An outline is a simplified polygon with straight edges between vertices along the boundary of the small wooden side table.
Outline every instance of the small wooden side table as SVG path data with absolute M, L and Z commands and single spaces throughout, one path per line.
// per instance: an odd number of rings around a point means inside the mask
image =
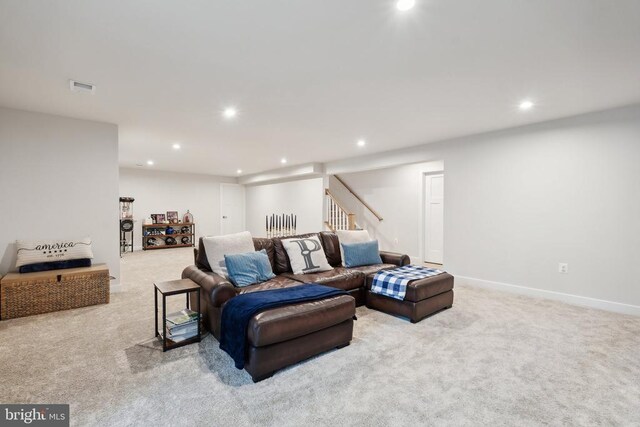
M 155 313 L 155 336 L 162 340 L 163 348 L 163 352 L 175 348 L 196 342 L 200 342 L 201 338 L 201 333 L 200 286 L 188 278 L 187 279 L 176 280 L 154 283 Z M 166 298 L 173 295 L 186 294 L 186 308 L 190 309 L 190 292 L 197 292 L 197 307 L 196 311 L 199 315 L 197 323 L 197 335 L 179 342 L 169 344 L 166 335 Z M 162 294 L 162 333 L 158 328 L 158 293 Z

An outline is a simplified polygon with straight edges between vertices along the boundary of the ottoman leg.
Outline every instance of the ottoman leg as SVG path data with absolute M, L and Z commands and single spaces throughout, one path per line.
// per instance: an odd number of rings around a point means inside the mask
M 256 383 L 271 377 L 273 376 L 275 372 L 272 372 L 258 376 L 252 376 L 252 379 L 254 383 Z
M 427 317 L 428 317 L 438 312 L 452 307 L 453 303 L 453 290 L 449 291 L 415 303 L 410 318 L 411 323 L 416 323 Z

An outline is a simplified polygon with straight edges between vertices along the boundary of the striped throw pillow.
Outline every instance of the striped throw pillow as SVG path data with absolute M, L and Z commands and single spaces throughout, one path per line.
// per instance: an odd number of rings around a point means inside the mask
M 225 262 L 229 277 L 233 284 L 239 287 L 246 286 L 266 281 L 275 277 L 272 271 L 271 265 L 266 250 L 262 250 L 240 254 L 225 255 Z

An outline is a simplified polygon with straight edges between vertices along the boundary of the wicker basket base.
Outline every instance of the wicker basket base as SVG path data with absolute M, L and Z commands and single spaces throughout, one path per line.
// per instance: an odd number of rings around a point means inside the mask
M 0 280 L 0 319 L 8 319 L 105 303 L 109 303 L 109 273 L 106 265 L 101 264 L 90 267 L 22 274 L 12 272 Z

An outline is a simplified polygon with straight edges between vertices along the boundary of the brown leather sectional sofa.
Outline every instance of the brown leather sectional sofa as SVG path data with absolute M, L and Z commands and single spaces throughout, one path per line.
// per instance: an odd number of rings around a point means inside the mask
M 203 313 L 205 327 L 219 340 L 220 334 L 220 318 L 223 304 L 230 299 L 239 294 L 257 291 L 297 286 L 303 283 L 317 283 L 345 290 L 354 297 L 357 306 L 365 304 L 366 296 L 365 288 L 367 275 L 381 270 L 409 264 L 410 260 L 408 255 L 390 252 L 381 251 L 380 255 L 383 263 L 369 266 L 350 268 L 342 267 L 342 263 L 338 238 L 336 234 L 331 232 L 319 232 L 287 237 L 288 238 L 300 237 L 319 236 L 327 259 L 333 270 L 311 274 L 297 275 L 293 274 L 288 256 L 280 238 L 253 238 L 255 250 L 265 249 L 276 277 L 266 282 L 239 288 L 234 286 L 226 279 L 211 271 L 201 237 L 198 249 L 194 250 L 195 254 L 195 264 L 186 268 L 182 274 L 182 278 L 188 278 L 199 284 L 202 288 L 202 301 Z
M 195 264 L 186 268 L 182 274 L 182 278 L 188 278 L 199 284 L 202 289 L 200 303 L 205 326 L 216 338 L 220 340 L 220 324 L 223 305 L 237 295 L 252 292 L 297 286 L 303 283 L 318 283 L 344 290 L 349 294 L 318 300 L 288 305 L 260 312 L 250 320 L 246 333 L 247 346 L 244 367 L 256 382 L 269 377 L 278 370 L 334 348 L 339 348 L 349 345 L 353 335 L 353 323 L 356 305 L 364 305 L 393 315 L 407 317 L 413 324 L 434 313 L 452 306 L 454 277 L 446 273 L 409 282 L 404 300 L 394 299 L 371 292 L 373 274 L 381 270 L 407 265 L 411 262 L 407 255 L 380 251 L 381 264 L 351 268 L 343 268 L 338 237 L 330 231 L 286 237 L 299 238 L 318 236 L 332 270 L 318 273 L 298 275 L 293 274 L 288 256 L 280 238 L 253 238 L 254 249 L 266 251 L 276 277 L 266 282 L 244 287 L 236 287 L 224 278 L 212 272 L 201 239 L 195 252 Z

